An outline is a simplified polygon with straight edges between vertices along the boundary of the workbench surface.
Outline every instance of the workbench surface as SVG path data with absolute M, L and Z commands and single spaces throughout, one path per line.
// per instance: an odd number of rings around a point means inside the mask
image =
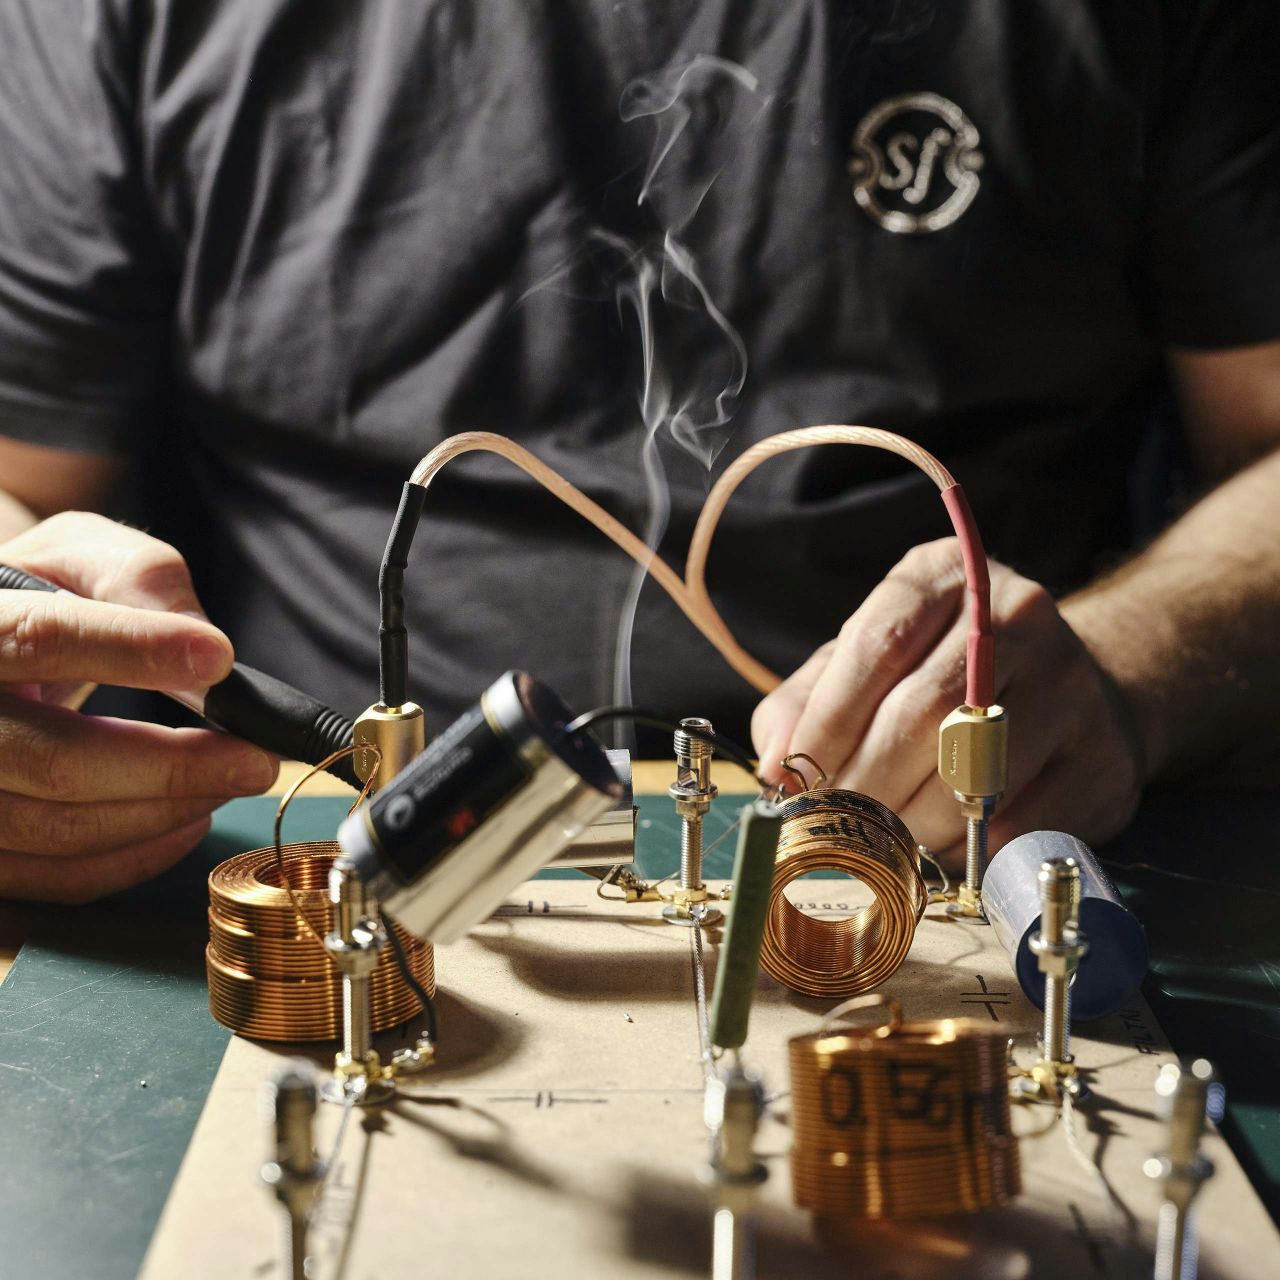
M 508 1255 L 515 1274 L 697 1274 L 705 1265 L 706 1225 L 694 1187 L 703 1143 L 686 931 L 645 923 L 652 908 L 598 904 L 591 884 L 577 878 L 527 885 L 516 898 L 540 909 L 501 916 L 438 957 L 446 1038 L 426 1103 L 403 1104 L 376 1141 L 360 1123 L 348 1125 L 339 1186 L 325 1214 L 324 1275 L 363 1276 L 431 1254 L 454 1259 L 440 1274 L 500 1275 Z M 0 1122 L 11 1157 L 0 1204 L 4 1275 L 132 1277 L 150 1246 L 149 1277 L 273 1274 L 278 1211 L 255 1176 L 268 1144 L 254 1096 L 279 1051 L 233 1039 L 207 1016 L 203 978 L 204 872 L 220 859 L 269 839 L 272 799 L 227 805 L 205 847 L 179 872 L 111 903 L 76 911 L 5 908 L 0 939 L 29 939 L 11 978 L 0 990 Z M 1023 1142 L 1027 1192 L 1013 1209 L 922 1235 L 951 1259 L 949 1274 L 1017 1274 L 1020 1255 L 1035 1275 L 1135 1274 L 1155 1205 L 1150 1187 L 1130 1179 L 1158 1132 L 1147 1114 L 1164 1040 L 1141 1000 L 1122 1018 L 1083 1031 L 1081 1055 L 1099 1065 L 1097 1114 L 1080 1115 L 1085 1150 L 1098 1143 L 1082 1126 L 1112 1115 L 1117 1133 L 1102 1144 L 1108 1178 L 1126 1189 L 1136 1226 L 1082 1177 L 1059 1132 Z M 966 1013 L 1007 1021 L 1012 1033 L 1028 1034 L 1037 1022 L 985 928 L 926 919 L 910 959 L 887 986 L 914 1018 Z M 1280 1268 L 1276 1231 L 1225 1145 L 1214 1137 L 1219 1174 L 1205 1193 L 1206 1276 L 1275 1275 Z M 1237 911 L 1231 933 L 1239 949 L 1215 1004 L 1220 1036 L 1177 1045 L 1215 1058 L 1242 1026 L 1270 1051 L 1274 1010 L 1256 986 L 1277 970 Z M 762 1138 L 772 1172 L 763 1200 L 763 1273 L 802 1275 L 826 1265 L 787 1194 L 785 1104 Z M 785 1089 L 784 1037 L 817 1025 L 817 1006 L 779 990 L 766 977 L 747 1055 L 780 1091 Z M 1266 1194 L 1276 1100 L 1245 1092 L 1237 1099 L 1246 1165 Z M 642 863 L 669 871 L 676 828 L 667 803 L 647 803 L 640 838 Z M 329 837 L 346 805 L 337 797 L 298 800 L 286 839 Z M 1163 923 L 1151 930 L 1159 970 L 1153 995 L 1206 976 L 1164 944 Z M 1136 900 L 1168 911 L 1167 876 L 1137 866 L 1119 878 Z M 900 1232 L 869 1232 L 859 1274 L 885 1249 L 901 1263 Z M 1264 885 L 1231 896 L 1268 915 L 1275 897 Z M 1151 841 L 1190 827 L 1178 814 L 1156 819 Z M 1203 906 L 1213 895 L 1174 876 L 1173 908 L 1188 887 Z M 622 1089 L 646 1090 L 643 1106 L 618 1106 Z M 638 790 L 665 784 L 668 765 L 655 778 L 638 769 Z M 1184 998 L 1193 1031 L 1208 1002 Z M 958 1006 L 993 990 L 1007 996 L 971 1009 Z M 335 1207 L 366 1186 L 357 1215 Z M 727 872 L 729 843 L 708 866 L 711 874 Z M 1076 1270 L 1045 1270 L 1049 1259 L 1074 1260 Z M 712 824 L 730 821 L 733 801 L 720 804 Z M 959 1247 L 976 1268 L 956 1270 Z M 661 1138 L 675 1114 L 677 1140 Z

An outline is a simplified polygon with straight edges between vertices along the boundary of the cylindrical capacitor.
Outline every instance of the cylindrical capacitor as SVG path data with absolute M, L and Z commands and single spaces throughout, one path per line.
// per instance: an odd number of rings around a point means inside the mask
M 710 1021 L 712 1043 L 722 1048 L 740 1048 L 746 1041 L 750 1011 L 756 988 L 763 934 L 768 911 L 782 815 L 779 806 L 759 798 L 743 808 L 733 874 L 733 895 L 725 937 L 718 959 Z
M 1072 1018 L 1082 1020 L 1096 1019 L 1116 1011 L 1132 996 L 1147 972 L 1148 954 L 1143 927 L 1127 908 L 1091 850 L 1080 840 L 1063 832 L 1043 831 L 1024 835 L 1008 843 L 990 863 L 981 886 L 986 916 L 1009 957 L 1023 992 L 1039 1009 L 1044 1007 L 1044 979 L 1029 943 L 1040 929 L 1041 895 L 1038 876 L 1043 861 L 1071 857 L 1079 864 L 1081 879 L 1079 929 L 1088 942 L 1088 952 L 1082 961 L 1071 988 Z
M 344 821 L 338 831 L 338 843 L 374 895 L 410 933 L 442 943 L 455 940 L 497 908 L 510 889 L 542 868 L 578 833 L 622 798 L 623 788 L 602 747 L 587 731 L 565 732 L 571 714 L 556 695 L 526 673 L 507 672 L 484 693 L 478 703 L 438 737 L 367 805 Z
M 552 859 L 550 865 L 556 868 L 594 868 L 633 864 L 635 860 L 636 830 L 638 810 L 634 802 L 631 754 L 627 749 L 610 749 L 605 751 L 624 791 L 613 806 L 589 825 Z

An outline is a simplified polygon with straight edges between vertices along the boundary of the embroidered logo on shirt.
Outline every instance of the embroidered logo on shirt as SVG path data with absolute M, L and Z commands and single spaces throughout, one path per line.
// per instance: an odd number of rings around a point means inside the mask
M 877 105 L 860 122 L 852 138 L 853 155 L 849 164 L 856 202 L 883 228 L 894 233 L 919 234 L 940 230 L 954 223 L 970 205 L 981 183 L 978 174 L 983 162 L 977 129 L 958 106 L 937 94 L 923 92 L 896 96 Z

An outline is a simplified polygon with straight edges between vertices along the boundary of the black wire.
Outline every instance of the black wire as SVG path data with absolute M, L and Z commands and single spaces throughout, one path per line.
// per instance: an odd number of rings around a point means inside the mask
M 379 914 L 384 929 L 392 945 L 398 966 L 405 981 L 422 1005 L 426 1021 L 428 1035 L 433 1044 L 438 1043 L 438 1021 L 435 1006 L 431 997 L 412 972 L 405 949 L 396 931 L 395 923 L 386 910 L 380 907 Z
M 638 726 L 660 729 L 673 733 L 680 732 L 712 745 L 724 756 L 746 769 L 762 786 L 766 785 L 756 772 L 755 762 L 747 752 L 732 740 L 714 732 L 676 723 L 645 709 L 619 705 L 592 709 L 580 715 L 566 725 L 566 733 L 574 733 L 606 721 L 627 720 Z
M 400 706 L 406 700 L 408 675 L 408 635 L 404 615 L 404 576 L 412 543 L 426 499 L 426 489 L 411 482 L 405 484 L 379 569 L 379 662 L 380 702 L 386 706 Z

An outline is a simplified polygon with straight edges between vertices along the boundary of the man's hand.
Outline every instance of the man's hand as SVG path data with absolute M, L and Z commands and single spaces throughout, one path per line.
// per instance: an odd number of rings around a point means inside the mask
M 917 841 L 943 853 L 963 850 L 964 825 L 956 800 L 937 774 L 937 736 L 940 720 L 964 701 L 966 625 L 963 570 L 957 541 L 948 539 L 916 547 L 879 584 L 839 633 L 758 706 L 751 727 L 765 777 L 782 780 L 779 760 L 790 751 L 810 754 L 830 774 L 830 784 L 867 793 L 899 814 Z M 1014 836 L 1035 829 L 1061 829 L 1093 842 L 1115 834 L 1132 817 L 1144 779 L 1141 746 L 1122 696 L 1063 617 L 1045 589 L 994 562 L 990 567 L 998 701 L 1008 709 L 1010 744 L 1008 791 L 995 809 L 990 838 L 993 853 Z
M 203 615 L 180 553 L 160 541 L 95 515 L 68 513 L 52 517 L 0 546 L 0 560 L 61 584 L 78 596 L 0 590 L 0 896 L 80 903 L 118 890 L 161 872 L 197 844 L 210 827 L 212 811 L 228 798 L 263 791 L 275 778 L 278 762 L 257 747 L 220 733 L 85 716 L 74 710 L 87 682 L 161 690 L 201 689 L 226 677 L 233 662 L 232 645 Z

